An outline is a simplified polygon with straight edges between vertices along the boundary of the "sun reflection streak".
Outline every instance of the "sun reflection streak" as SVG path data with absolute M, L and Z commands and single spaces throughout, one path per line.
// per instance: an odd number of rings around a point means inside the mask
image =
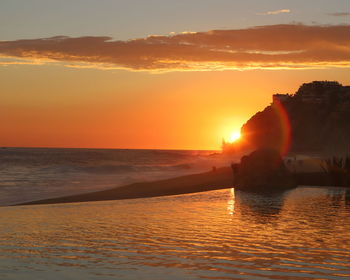
M 227 203 L 227 209 L 229 214 L 232 215 L 235 213 L 235 193 L 234 188 L 231 188 L 230 193 L 230 197 Z

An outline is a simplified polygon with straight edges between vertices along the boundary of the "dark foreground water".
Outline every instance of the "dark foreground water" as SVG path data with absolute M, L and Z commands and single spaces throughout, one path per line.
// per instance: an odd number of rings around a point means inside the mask
M 284 194 L 271 196 L 263 196 L 244 193 L 231 189 L 194 194 L 155 198 L 115 201 L 54 205 L 7 207 L 0 208 L 0 279 L 193 279 L 350 279 L 350 196 L 349 189 L 339 188 L 316 188 L 300 187 Z

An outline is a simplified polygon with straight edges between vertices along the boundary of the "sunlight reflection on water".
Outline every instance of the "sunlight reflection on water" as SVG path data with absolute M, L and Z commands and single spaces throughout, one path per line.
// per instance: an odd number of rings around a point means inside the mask
M 156 198 L 58 205 L 29 206 L 0 208 L 1 215 L 0 222 L 2 229 L 0 235 L 0 279 L 268 279 L 349 279 L 350 275 L 350 226 L 348 222 L 350 217 L 350 193 L 348 189 L 338 188 L 313 188 L 301 187 L 283 194 L 266 196 L 254 194 L 249 194 L 231 189 L 194 194 Z
M 235 210 L 235 199 L 234 188 L 231 188 L 230 190 L 231 194 L 230 192 L 230 197 L 228 201 L 227 208 L 229 214 L 233 215 Z

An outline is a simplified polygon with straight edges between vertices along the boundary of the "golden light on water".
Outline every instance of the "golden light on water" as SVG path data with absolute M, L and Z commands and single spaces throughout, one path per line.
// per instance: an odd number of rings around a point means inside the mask
M 228 200 L 227 207 L 228 213 L 231 215 L 233 215 L 235 211 L 235 195 L 234 188 L 231 188 L 230 193 L 230 199 Z

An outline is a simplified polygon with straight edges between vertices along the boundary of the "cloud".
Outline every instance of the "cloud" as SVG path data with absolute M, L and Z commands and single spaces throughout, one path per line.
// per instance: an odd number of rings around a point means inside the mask
M 270 11 L 262 13 L 257 13 L 257 15 L 275 15 L 283 13 L 291 13 L 291 10 L 287 9 L 282 9 L 280 10 Z
M 328 13 L 328 15 L 332 16 L 341 17 L 350 16 L 350 12 L 336 12 L 334 13 Z
M 45 63 L 62 63 L 68 67 L 84 67 L 110 69 L 119 69 L 155 71 L 201 71 L 235 69 L 297 69 L 335 67 L 350 67 L 350 25 L 322 26 L 310 26 L 298 24 L 288 24 L 284 25 L 274 25 L 232 30 L 215 30 L 204 32 L 194 32 L 163 36 L 160 35 L 125 41 L 114 41 L 109 37 L 86 37 L 74 38 L 62 36 L 42 39 L 7 41 L 0 41 L 0 57 L 31 61 L 36 64 Z

